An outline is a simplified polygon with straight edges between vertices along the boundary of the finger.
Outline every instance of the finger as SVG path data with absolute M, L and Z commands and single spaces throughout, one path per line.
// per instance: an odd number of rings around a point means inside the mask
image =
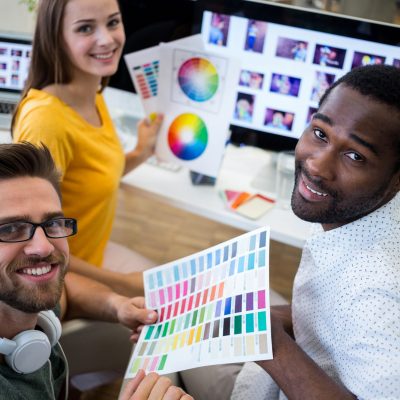
M 151 399 L 150 395 L 159 378 L 159 375 L 155 373 L 150 373 L 141 381 L 133 395 L 131 399 L 132 400 L 134 400 Z
M 143 310 L 146 306 L 145 302 L 145 298 L 143 296 L 139 296 L 137 297 L 133 297 L 131 300 L 132 304 L 139 308 L 143 308 Z
M 140 335 L 136 333 L 135 333 L 131 335 L 129 339 L 131 342 L 136 343 L 138 342 L 139 338 Z
M 152 389 L 151 393 L 149 397 L 149 400 L 157 399 L 168 399 L 165 396 L 170 387 L 171 387 L 172 383 L 170 379 L 164 376 L 158 376 L 157 382 L 155 384 Z
M 162 399 L 165 400 L 182 400 L 182 399 L 186 400 L 190 400 L 193 398 L 192 397 L 186 394 L 181 388 L 174 386 L 170 386 Z
M 131 299 L 131 303 L 134 307 L 138 309 L 137 311 L 142 314 L 142 319 L 136 318 L 139 320 L 145 323 L 153 323 L 157 321 L 158 316 L 156 311 L 154 310 L 147 309 L 146 306 L 144 297 L 139 296 L 141 297 L 136 297 Z M 146 317 L 145 313 L 147 313 Z
M 123 316 L 124 324 L 129 326 L 135 331 L 140 325 L 147 324 L 151 324 L 156 322 L 158 317 L 157 312 L 153 310 L 138 308 L 131 303 L 124 311 Z
M 145 374 L 143 370 L 139 370 L 134 378 L 128 382 L 124 389 L 121 397 L 120 400 L 129 400 L 129 399 L 133 394 L 136 390 L 140 383 L 145 377 Z

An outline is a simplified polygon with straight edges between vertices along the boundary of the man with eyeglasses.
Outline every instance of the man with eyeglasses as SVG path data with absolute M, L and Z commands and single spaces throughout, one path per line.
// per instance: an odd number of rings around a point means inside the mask
M 69 256 L 67 237 L 77 234 L 77 221 L 62 214 L 59 186 L 59 175 L 49 152 L 46 148 L 38 148 L 28 143 L 0 145 L 0 399 L 54 399 L 67 398 L 68 375 L 66 359 L 58 342 L 61 326 L 55 314 L 65 319 L 81 317 L 121 323 L 132 329 L 132 340 L 137 340 L 142 325 L 156 322 L 157 313 L 144 308 L 144 299 L 140 297 L 130 299 L 115 293 L 108 287 L 84 277 L 71 273 L 66 274 Z M 123 393 L 123 399 L 147 399 L 156 394 L 158 399 L 192 399 L 181 390 L 171 385 L 170 381 L 155 374 L 145 376 L 141 371 Z

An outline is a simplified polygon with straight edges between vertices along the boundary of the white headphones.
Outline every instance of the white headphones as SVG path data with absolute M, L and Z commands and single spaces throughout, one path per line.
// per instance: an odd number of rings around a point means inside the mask
M 57 343 L 61 335 L 61 323 L 53 311 L 43 311 L 38 314 L 38 318 L 37 325 L 44 331 L 36 330 L 29 330 L 18 333 L 12 340 L 4 338 L 0 338 L 0 353 L 5 355 L 5 360 L 11 369 L 20 374 L 29 374 L 41 368 L 46 363 L 50 356 L 52 347 Z

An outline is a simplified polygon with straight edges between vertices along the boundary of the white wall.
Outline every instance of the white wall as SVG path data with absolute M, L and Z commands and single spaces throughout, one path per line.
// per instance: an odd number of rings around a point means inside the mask
M 34 29 L 35 19 L 35 12 L 29 12 L 25 4 L 20 4 L 19 0 L 0 0 L 0 31 L 19 32 L 32 34 Z

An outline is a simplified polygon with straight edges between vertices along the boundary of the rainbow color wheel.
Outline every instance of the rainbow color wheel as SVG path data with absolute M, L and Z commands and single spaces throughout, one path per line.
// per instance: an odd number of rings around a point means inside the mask
M 178 82 L 183 92 L 193 101 L 202 102 L 206 101 L 213 97 L 218 88 L 219 82 L 219 78 L 217 70 L 211 62 L 203 58 L 195 57 L 197 58 L 192 58 L 184 62 L 179 69 L 178 74 Z
M 203 120 L 195 114 L 186 113 L 178 116 L 172 123 L 169 128 L 168 135 L 168 143 L 171 150 L 175 156 L 183 160 L 191 160 L 195 159 L 201 155 L 207 147 L 208 137 L 208 133 L 207 128 Z

